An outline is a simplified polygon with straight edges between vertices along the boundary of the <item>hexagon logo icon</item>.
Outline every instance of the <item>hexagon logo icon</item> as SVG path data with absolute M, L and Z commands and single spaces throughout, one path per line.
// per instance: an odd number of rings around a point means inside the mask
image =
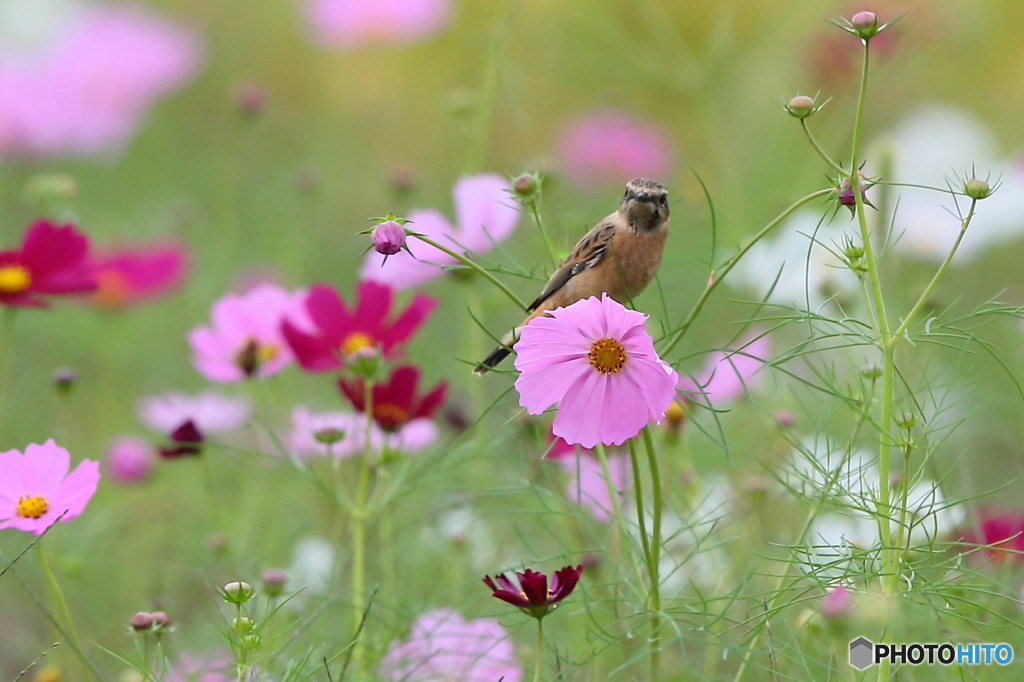
M 862 636 L 850 642 L 849 649 L 849 661 L 851 665 L 859 670 L 863 670 L 874 663 L 874 644 Z

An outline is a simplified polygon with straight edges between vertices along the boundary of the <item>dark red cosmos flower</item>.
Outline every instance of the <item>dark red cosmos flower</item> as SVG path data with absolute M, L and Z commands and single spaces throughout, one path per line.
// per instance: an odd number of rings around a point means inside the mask
M 166 293 L 182 283 L 187 265 L 187 252 L 182 245 L 173 243 L 140 247 L 122 248 L 94 256 L 91 260 L 98 286 L 91 299 L 96 306 L 106 308 L 119 308 Z
M 407 365 L 395 368 L 386 383 L 375 384 L 372 389 L 372 409 L 374 420 L 380 428 L 390 432 L 398 429 L 413 419 L 430 417 L 446 401 L 447 381 L 440 382 L 426 394 L 418 395 L 417 390 L 420 373 L 416 367 Z M 364 379 L 347 380 L 343 378 L 338 381 L 339 388 L 359 412 L 366 412 Z
M 962 534 L 963 541 L 968 545 L 985 546 L 984 553 L 988 556 L 999 559 L 1011 559 L 1024 562 L 1024 512 L 997 512 L 990 510 L 981 510 L 976 525 Z
M 575 588 L 583 571 L 583 564 L 575 568 L 568 566 L 554 572 L 549 587 L 547 575 L 527 569 L 522 573 L 516 572 L 518 586 L 505 575 L 497 575 L 494 579 L 485 575 L 484 582 L 493 591 L 493 596 L 519 608 L 526 614 L 539 619 L 545 616 L 557 607 L 557 603 L 567 597 Z
M 197 455 L 201 454 L 204 437 L 194 422 L 189 419 L 174 430 L 170 435 L 171 444 L 167 446 L 161 446 L 157 449 L 161 457 L 171 459 L 187 455 Z
M 88 237 L 78 231 L 70 224 L 59 226 L 47 220 L 38 220 L 29 227 L 19 248 L 0 252 L 0 304 L 11 306 L 29 306 L 44 307 L 49 304 L 38 295 L 56 295 L 89 292 L 96 289 L 97 283 L 88 262 Z
M 310 319 L 317 331 L 312 335 L 301 331 L 289 320 L 282 322 L 282 333 L 301 366 L 308 371 L 317 372 L 342 367 L 346 358 L 377 349 L 386 357 L 394 357 L 399 345 L 411 337 L 437 304 L 436 300 L 418 293 L 407 308 L 392 321 L 386 320 L 393 302 L 393 290 L 386 285 L 372 281 L 364 281 L 358 286 L 355 309 L 350 312 L 343 300 L 333 288 L 325 285 L 314 285 L 310 290 L 305 304 Z

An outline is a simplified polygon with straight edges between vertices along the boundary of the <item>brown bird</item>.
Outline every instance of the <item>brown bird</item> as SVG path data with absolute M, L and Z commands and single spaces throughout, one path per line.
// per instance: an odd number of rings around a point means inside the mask
M 520 331 L 530 320 L 556 308 L 567 306 L 579 300 L 605 293 L 624 305 L 633 297 L 638 296 L 655 277 L 660 264 L 668 232 L 669 210 L 667 191 L 662 185 L 651 180 L 640 178 L 627 183 L 624 195 L 617 210 L 600 221 L 580 240 L 553 274 L 541 293 L 527 308 L 528 316 L 519 326 L 502 339 L 502 344 L 477 365 L 473 373 L 483 374 L 496 366 L 511 353 Z

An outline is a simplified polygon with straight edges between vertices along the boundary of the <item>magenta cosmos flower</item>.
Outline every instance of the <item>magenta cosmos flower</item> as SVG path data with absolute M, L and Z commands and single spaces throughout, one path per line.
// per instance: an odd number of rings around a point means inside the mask
M 984 547 L 983 554 L 989 558 L 1024 562 L 1024 511 L 1002 512 L 984 508 L 979 513 L 974 527 L 968 529 L 962 533 L 962 540 L 969 545 Z
M 515 228 L 520 216 L 518 207 L 509 194 L 511 185 L 503 178 L 493 173 L 461 177 L 453 188 L 457 227 L 450 224 L 443 214 L 434 209 L 414 209 L 407 216 L 408 222 L 406 226 L 412 233 L 419 233 L 458 253 L 464 252 L 485 253 L 510 236 Z M 414 238 L 408 238 L 407 247 L 411 254 L 404 251 L 387 257 L 375 251 L 368 252 L 359 275 L 363 279 L 385 283 L 399 289 L 421 285 L 443 274 L 442 266 L 454 265 L 458 262 L 447 254 Z
M 580 448 L 577 455 L 577 448 L 568 444 L 563 439 L 558 438 L 546 457 L 555 460 L 568 477 L 565 492 L 568 500 L 585 508 L 596 521 L 608 522 L 614 509 L 602 466 L 591 450 Z M 618 496 L 621 504 L 624 493 L 632 484 L 632 469 L 628 455 L 621 453 L 614 453 L 607 456 L 612 485 Z
M 346 359 L 377 350 L 387 359 L 396 355 L 400 345 L 409 339 L 426 319 L 436 305 L 436 300 L 418 293 L 408 307 L 393 320 L 387 320 L 393 301 L 393 291 L 390 286 L 366 280 L 358 285 L 355 309 L 350 311 L 338 293 L 327 285 L 314 285 L 305 300 L 305 308 L 313 333 L 307 333 L 300 328 L 295 319 L 286 319 L 281 326 L 283 335 L 301 366 L 308 371 L 318 372 L 342 367 Z
M 568 566 L 554 572 L 549 582 L 547 575 L 528 569 L 521 573 L 516 571 L 516 582 L 503 575 L 498 575 L 493 579 L 485 575 L 484 582 L 492 591 L 494 597 L 519 608 L 526 614 L 538 619 L 543 618 L 556 608 L 558 603 L 569 595 L 575 588 L 583 571 L 582 563 L 575 568 Z
M 176 243 L 126 247 L 97 254 L 90 258 L 98 286 L 91 298 L 95 306 L 111 309 L 121 308 L 166 294 L 181 284 L 185 275 L 188 257 L 185 247 Z
M 559 404 L 551 432 L 569 443 L 591 448 L 598 444 L 619 445 L 638 434 L 647 423 L 661 419 L 673 398 L 678 377 L 675 371 L 658 357 L 645 326 L 646 315 L 629 310 L 603 293 L 601 299 L 592 297 L 549 312 L 549 316 L 536 317 L 524 328 L 516 345 L 515 367 L 521 372 L 515 383 L 522 405 L 531 414 L 539 414 L 553 405 Z
M 445 401 L 447 389 L 447 381 L 440 382 L 424 394 L 419 394 L 418 383 L 421 374 L 415 366 L 401 366 L 396 368 L 386 382 L 375 383 L 371 391 L 372 401 L 372 413 L 375 423 L 386 432 L 394 432 L 415 420 L 430 418 Z M 359 412 L 366 412 L 364 379 L 347 380 L 343 378 L 338 381 L 339 388 Z
M 0 152 L 33 155 L 92 154 L 117 151 L 130 139 L 150 105 L 163 95 L 189 81 L 195 73 L 201 56 L 195 35 L 139 7 L 90 5 L 74 1 L 44 0 L 39 2 L 13 3 L 19 16 L 9 23 L 19 39 L 0 42 Z
M 67 450 L 57 446 L 51 438 L 42 445 L 28 444 L 24 454 L 16 450 L 0 452 L 0 528 L 13 528 L 40 535 L 62 515 L 61 521 L 69 521 L 79 516 L 95 492 L 100 478 L 98 462 L 84 460 L 69 474 L 70 456 Z
M 306 291 L 291 293 L 273 284 L 261 284 L 244 294 L 227 294 L 212 305 L 210 325 L 194 328 L 187 337 L 193 352 L 192 362 L 198 371 L 211 380 L 222 382 L 235 382 L 254 377 L 264 377 L 275 373 L 291 362 L 293 357 L 281 331 L 284 319 L 294 320 L 308 330 L 311 326 L 305 315 Z
M 760 371 L 771 352 L 769 339 L 765 336 L 761 336 L 740 345 L 740 349 L 710 354 L 701 371 L 694 376 L 681 376 L 677 384 L 677 390 L 683 393 L 686 400 L 692 401 L 701 399 L 719 407 L 742 396 L 762 379 L 764 373 Z
M 96 290 L 96 280 L 88 262 L 89 240 L 71 224 L 59 226 L 46 220 L 39 220 L 28 229 L 19 248 L 0 252 L 0 304 L 12 306 L 31 306 L 44 307 L 49 304 L 39 295 L 54 295 L 80 293 Z
M 351 49 L 374 43 L 391 44 L 421 41 L 446 27 L 450 17 L 451 0 L 303 0 L 305 16 L 317 42 L 325 46 Z
M 672 145 L 668 133 L 660 126 L 652 122 L 641 120 L 619 111 L 605 110 L 590 113 L 570 121 L 559 134 L 556 145 L 566 175 L 578 186 L 588 186 L 600 184 L 621 184 L 633 177 L 664 178 L 672 169 Z

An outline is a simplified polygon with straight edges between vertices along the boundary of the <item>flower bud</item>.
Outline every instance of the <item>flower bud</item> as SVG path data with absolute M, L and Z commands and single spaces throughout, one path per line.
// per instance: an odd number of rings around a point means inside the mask
M 254 625 L 253 621 L 249 617 L 240 616 L 233 619 L 231 625 L 234 631 L 241 635 L 245 635 L 253 631 Z
M 332 445 L 339 442 L 344 439 L 346 435 L 346 430 L 337 428 L 327 427 L 316 431 L 313 434 L 314 439 L 319 443 L 326 445 Z
M 264 594 L 271 598 L 275 598 L 280 596 L 284 592 L 284 588 L 287 582 L 287 575 L 284 571 L 277 569 L 268 569 L 261 574 L 261 583 Z
M 854 15 L 850 21 L 855 33 L 862 39 L 866 41 L 878 34 L 879 30 L 877 15 L 873 12 L 869 11 L 861 11 Z
M 838 188 L 838 199 L 840 204 L 851 208 L 851 212 L 855 210 L 856 201 L 850 178 L 844 176 L 839 183 Z M 860 179 L 861 196 L 865 205 L 871 205 L 867 200 L 866 193 L 868 188 L 864 174 L 862 172 L 858 172 Z
M 536 200 L 540 196 L 541 190 L 541 179 L 538 173 L 524 173 L 515 178 L 512 184 L 513 191 L 513 195 L 520 203 L 529 203 Z
M 665 412 L 665 420 L 669 430 L 672 433 L 678 433 L 686 418 L 686 410 L 678 400 L 672 400 Z
M 844 617 L 850 612 L 852 599 L 849 589 L 844 585 L 839 585 L 828 589 L 825 596 L 822 600 L 820 610 L 822 616 L 829 620 L 833 620 Z
M 225 585 L 222 592 L 222 596 L 227 602 L 235 604 L 242 604 L 249 601 L 256 593 L 248 583 L 240 581 L 234 581 Z
M 155 611 L 150 614 L 152 618 L 154 629 L 165 628 L 170 625 L 170 619 L 167 613 L 162 611 Z
M 259 649 L 262 643 L 262 640 L 260 636 L 256 634 L 248 634 L 242 638 L 242 646 L 247 649 L 252 650 Z
M 408 193 L 416 187 L 417 181 L 417 175 L 415 170 L 412 166 L 406 165 L 400 165 L 391 169 L 388 177 L 388 181 L 392 191 L 397 195 L 403 195 Z
M 861 376 L 870 380 L 875 380 L 881 377 L 882 371 L 878 365 L 873 363 L 865 364 L 861 369 Z
M 78 376 L 76 371 L 70 367 L 62 367 L 54 370 L 51 375 L 51 380 L 54 387 L 58 392 L 64 395 L 69 394 L 74 387 Z
M 247 118 L 256 118 L 264 112 L 266 101 L 266 89 L 258 83 L 250 82 L 241 85 L 238 89 L 235 96 L 235 104 L 240 114 Z
M 814 99 L 805 95 L 798 95 L 789 100 L 785 108 L 788 113 L 792 116 L 801 119 L 806 118 L 816 113 L 817 109 Z
M 405 243 L 406 235 L 404 227 L 395 220 L 387 220 L 376 225 L 371 234 L 371 237 L 375 250 L 382 255 L 388 256 L 396 254 L 401 251 Z
M 903 429 L 911 429 L 916 423 L 916 417 L 911 413 L 904 413 L 896 419 L 896 425 Z
M 981 200 L 986 198 L 992 194 L 992 190 L 988 182 L 975 178 L 973 178 L 965 183 L 964 188 L 964 193 L 969 197 L 975 200 Z
M 154 623 L 153 614 L 146 612 L 138 612 L 131 617 L 130 622 L 131 627 L 136 631 L 147 631 L 151 629 Z
M 793 413 L 788 411 L 779 411 L 775 413 L 775 419 L 778 425 L 783 428 L 790 428 L 795 421 L 795 417 Z

